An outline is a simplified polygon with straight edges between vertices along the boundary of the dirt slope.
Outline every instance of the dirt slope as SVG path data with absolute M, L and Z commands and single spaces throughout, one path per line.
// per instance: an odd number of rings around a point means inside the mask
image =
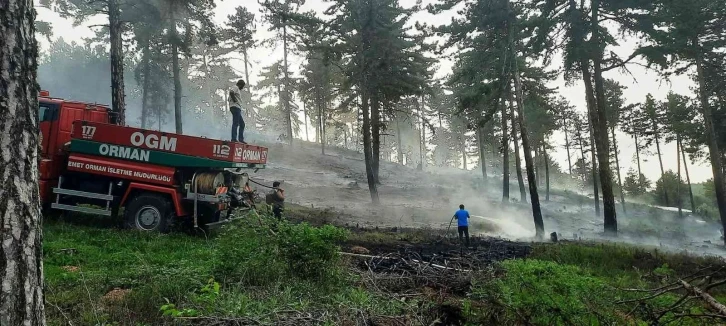
M 381 162 L 381 183 L 378 187 L 382 203 L 381 207 L 372 207 L 367 185 L 362 155 L 353 151 L 338 149 L 326 149 L 326 155 L 321 154 L 319 145 L 298 140 L 292 147 L 278 143 L 268 143 L 270 150 L 267 169 L 258 171 L 251 178 L 270 185 L 274 180 L 282 180 L 289 202 L 307 207 L 326 208 L 342 213 L 336 223 L 372 227 L 406 227 L 447 228 L 451 217 L 459 204 L 465 204 L 473 217 L 473 233 L 519 240 L 531 239 L 534 231 L 529 204 L 516 202 L 519 196 L 514 176 L 511 191 L 513 200 L 508 203 L 501 203 L 501 178 L 493 177 L 483 180 L 478 169 L 467 171 L 450 168 L 427 167 L 424 171 L 390 162 Z M 693 252 L 726 255 L 721 245 L 719 224 L 694 217 L 679 219 L 673 211 L 633 204 L 626 215 L 618 209 L 620 236 L 615 240 L 676 250 L 688 250 Z M 609 240 L 601 235 L 603 227 L 602 218 L 595 216 L 590 198 L 553 189 L 550 202 L 545 202 L 541 193 L 546 232 L 558 232 L 560 238 Z M 260 186 L 259 191 L 268 191 Z

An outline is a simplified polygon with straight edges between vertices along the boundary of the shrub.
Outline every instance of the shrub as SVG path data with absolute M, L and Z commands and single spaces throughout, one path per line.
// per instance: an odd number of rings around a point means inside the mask
M 227 282 L 238 282 L 248 285 L 262 286 L 272 284 L 284 278 L 285 270 L 285 265 L 280 256 L 279 249 L 275 240 L 269 233 L 268 225 L 259 226 L 250 220 L 244 220 L 225 226 L 217 241 L 215 253 L 215 264 L 214 273 L 217 279 Z
M 348 231 L 331 226 L 313 227 L 307 224 L 292 224 L 285 221 L 277 223 L 272 217 L 259 220 L 255 218 L 226 226 L 217 241 L 216 251 L 215 274 L 218 279 L 228 282 L 239 282 L 249 285 L 269 285 L 290 277 L 316 281 L 331 281 L 340 273 L 338 248 L 337 243 L 344 240 Z
M 590 275 L 578 267 L 537 260 L 512 260 L 501 263 L 505 271 L 505 276 L 485 284 L 474 282 L 472 298 L 487 300 L 503 308 L 496 312 L 500 320 L 507 324 L 558 325 L 588 325 L 619 324 L 615 318 L 613 303 L 615 297 L 602 279 Z
M 338 270 L 337 266 L 339 262 L 339 247 L 336 245 L 347 238 L 347 231 L 333 226 L 328 225 L 318 228 L 310 226 L 307 223 L 295 224 L 284 223 L 279 227 L 278 244 L 280 248 L 280 252 L 284 258 L 292 275 L 305 279 L 320 279 L 324 277 L 334 276 L 330 273 Z

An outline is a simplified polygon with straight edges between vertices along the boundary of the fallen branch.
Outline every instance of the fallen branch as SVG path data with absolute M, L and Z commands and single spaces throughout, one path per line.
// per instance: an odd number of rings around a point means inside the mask
M 394 257 L 382 256 L 375 256 L 371 255 L 359 254 L 344 252 L 340 252 L 338 253 L 342 255 L 351 256 L 365 258 L 387 259 L 398 259 Z
M 411 260 L 414 262 L 420 264 L 427 264 L 433 267 L 447 270 L 451 270 L 459 272 L 471 272 L 471 270 L 464 269 L 460 269 L 433 264 L 431 262 L 427 263 L 413 259 Z
M 693 293 L 698 296 L 706 302 L 711 308 L 711 309 L 720 314 L 721 318 L 726 319 L 726 306 L 725 306 L 716 300 L 710 295 L 702 290 L 692 285 L 685 281 L 681 280 L 680 282 L 685 289 Z

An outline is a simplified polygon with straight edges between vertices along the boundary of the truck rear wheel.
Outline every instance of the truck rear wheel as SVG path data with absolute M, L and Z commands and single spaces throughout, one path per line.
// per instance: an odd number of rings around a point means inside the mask
M 172 217 L 172 211 L 170 201 L 162 196 L 154 194 L 142 194 L 132 199 L 125 209 L 124 216 L 126 227 L 143 231 L 154 231 L 162 233 L 169 233 L 169 221 Z

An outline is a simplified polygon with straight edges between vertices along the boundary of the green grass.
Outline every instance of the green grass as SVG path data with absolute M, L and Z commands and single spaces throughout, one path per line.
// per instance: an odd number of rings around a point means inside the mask
M 263 216 L 260 220 L 253 217 L 228 228 L 215 237 L 209 238 L 184 234 L 150 234 L 89 225 L 111 225 L 108 220 L 96 220 L 80 217 L 71 222 L 46 220 L 44 227 L 44 258 L 48 325 L 111 325 L 146 325 L 177 324 L 174 318 L 196 318 L 204 316 L 224 316 L 228 318 L 249 318 L 271 325 L 282 311 L 327 312 L 322 320 L 329 322 L 357 318 L 358 310 L 370 314 L 393 315 L 415 308 L 414 304 L 395 300 L 373 293 L 360 285 L 357 275 L 349 272 L 338 255 L 338 244 L 346 238 L 346 231 L 330 226 L 317 228 L 303 224 L 274 224 L 271 218 Z M 121 293 L 117 300 L 111 299 L 113 293 Z
M 635 298 L 641 294 L 620 290 L 624 288 L 653 288 L 672 282 L 702 266 L 723 265 L 717 258 L 701 258 L 624 245 L 608 244 L 566 243 L 536 245 L 528 258 L 502 262 L 491 270 L 479 271 L 471 276 L 471 287 L 466 296 L 448 294 L 441 296 L 423 294 L 403 300 L 366 286 L 367 273 L 359 274 L 337 253 L 341 244 L 398 244 L 408 242 L 423 245 L 433 240 L 428 230 L 393 232 L 350 232 L 329 226 L 313 227 L 306 224 L 274 224 L 269 217 L 245 219 L 210 238 L 182 234 L 151 234 L 114 229 L 109 220 L 72 217 L 73 221 L 46 220 L 44 227 L 44 259 L 48 324 L 56 325 L 173 325 L 203 317 L 243 318 L 254 323 L 273 324 L 291 312 L 309 313 L 324 324 L 339 324 L 373 316 L 416 316 L 448 306 L 462 314 L 468 325 L 607 325 L 646 324 L 649 315 L 674 303 L 679 297 L 675 294 L 662 296 L 641 307 L 616 302 Z M 691 311 L 702 311 L 702 307 L 695 301 L 688 304 Z M 726 299 L 726 292 L 714 291 L 715 298 Z M 697 320 L 684 320 L 684 325 L 704 324 Z

